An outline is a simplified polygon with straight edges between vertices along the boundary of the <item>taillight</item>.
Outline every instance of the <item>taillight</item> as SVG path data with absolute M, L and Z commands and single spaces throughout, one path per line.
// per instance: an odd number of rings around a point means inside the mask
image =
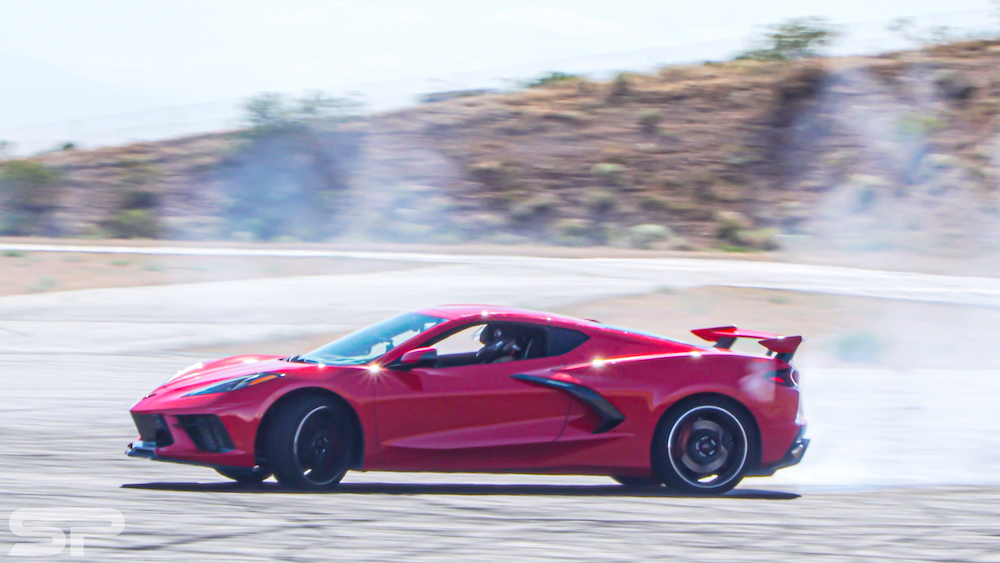
M 768 373 L 767 378 L 774 382 L 774 383 L 788 387 L 793 387 L 797 386 L 799 376 L 797 371 L 793 368 L 785 368 L 777 370 Z

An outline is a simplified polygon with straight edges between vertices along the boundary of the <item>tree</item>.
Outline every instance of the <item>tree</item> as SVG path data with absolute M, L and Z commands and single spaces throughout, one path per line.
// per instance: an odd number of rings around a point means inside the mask
M 363 105 L 360 101 L 349 97 L 341 97 L 327 96 L 320 91 L 310 92 L 299 98 L 291 98 L 275 93 L 264 93 L 246 101 L 244 105 L 245 119 L 253 129 L 291 129 L 304 127 L 323 122 L 339 122 L 356 118 Z
M 768 26 L 765 32 L 754 41 L 760 45 L 737 56 L 736 60 L 783 61 L 787 61 L 820 55 L 818 48 L 830 45 L 840 34 L 836 27 L 820 17 L 792 18 L 782 23 Z

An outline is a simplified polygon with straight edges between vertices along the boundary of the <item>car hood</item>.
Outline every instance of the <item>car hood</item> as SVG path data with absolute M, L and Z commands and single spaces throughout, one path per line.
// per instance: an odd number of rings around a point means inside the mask
M 237 377 L 266 372 L 279 372 L 284 373 L 303 368 L 306 364 L 283 361 L 280 356 L 242 355 L 204 363 L 200 366 L 175 376 L 153 391 L 150 396 L 169 391 L 181 391 L 194 390 L 210 384 L 223 381 Z

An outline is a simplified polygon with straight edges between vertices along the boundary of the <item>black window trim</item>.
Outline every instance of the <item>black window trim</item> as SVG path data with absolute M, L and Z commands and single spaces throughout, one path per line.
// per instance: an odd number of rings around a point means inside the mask
M 480 318 L 460 325 L 456 328 L 426 339 L 412 348 L 434 347 L 438 343 L 454 335 L 475 325 L 494 323 L 504 325 L 524 326 L 544 331 L 546 339 L 546 355 L 534 359 L 542 359 L 558 357 L 569 353 L 590 340 L 591 336 L 580 330 L 559 326 L 540 324 L 536 322 L 525 321 L 492 320 L 485 318 Z M 553 329 L 570 331 L 580 335 L 584 338 L 572 347 L 558 354 L 552 354 L 554 344 Z

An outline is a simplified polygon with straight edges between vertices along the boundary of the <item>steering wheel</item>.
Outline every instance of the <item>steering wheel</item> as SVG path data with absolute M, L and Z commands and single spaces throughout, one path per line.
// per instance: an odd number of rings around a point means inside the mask
M 489 363 L 502 355 L 507 342 L 504 339 L 500 338 L 485 346 L 476 352 L 476 359 L 478 363 Z

